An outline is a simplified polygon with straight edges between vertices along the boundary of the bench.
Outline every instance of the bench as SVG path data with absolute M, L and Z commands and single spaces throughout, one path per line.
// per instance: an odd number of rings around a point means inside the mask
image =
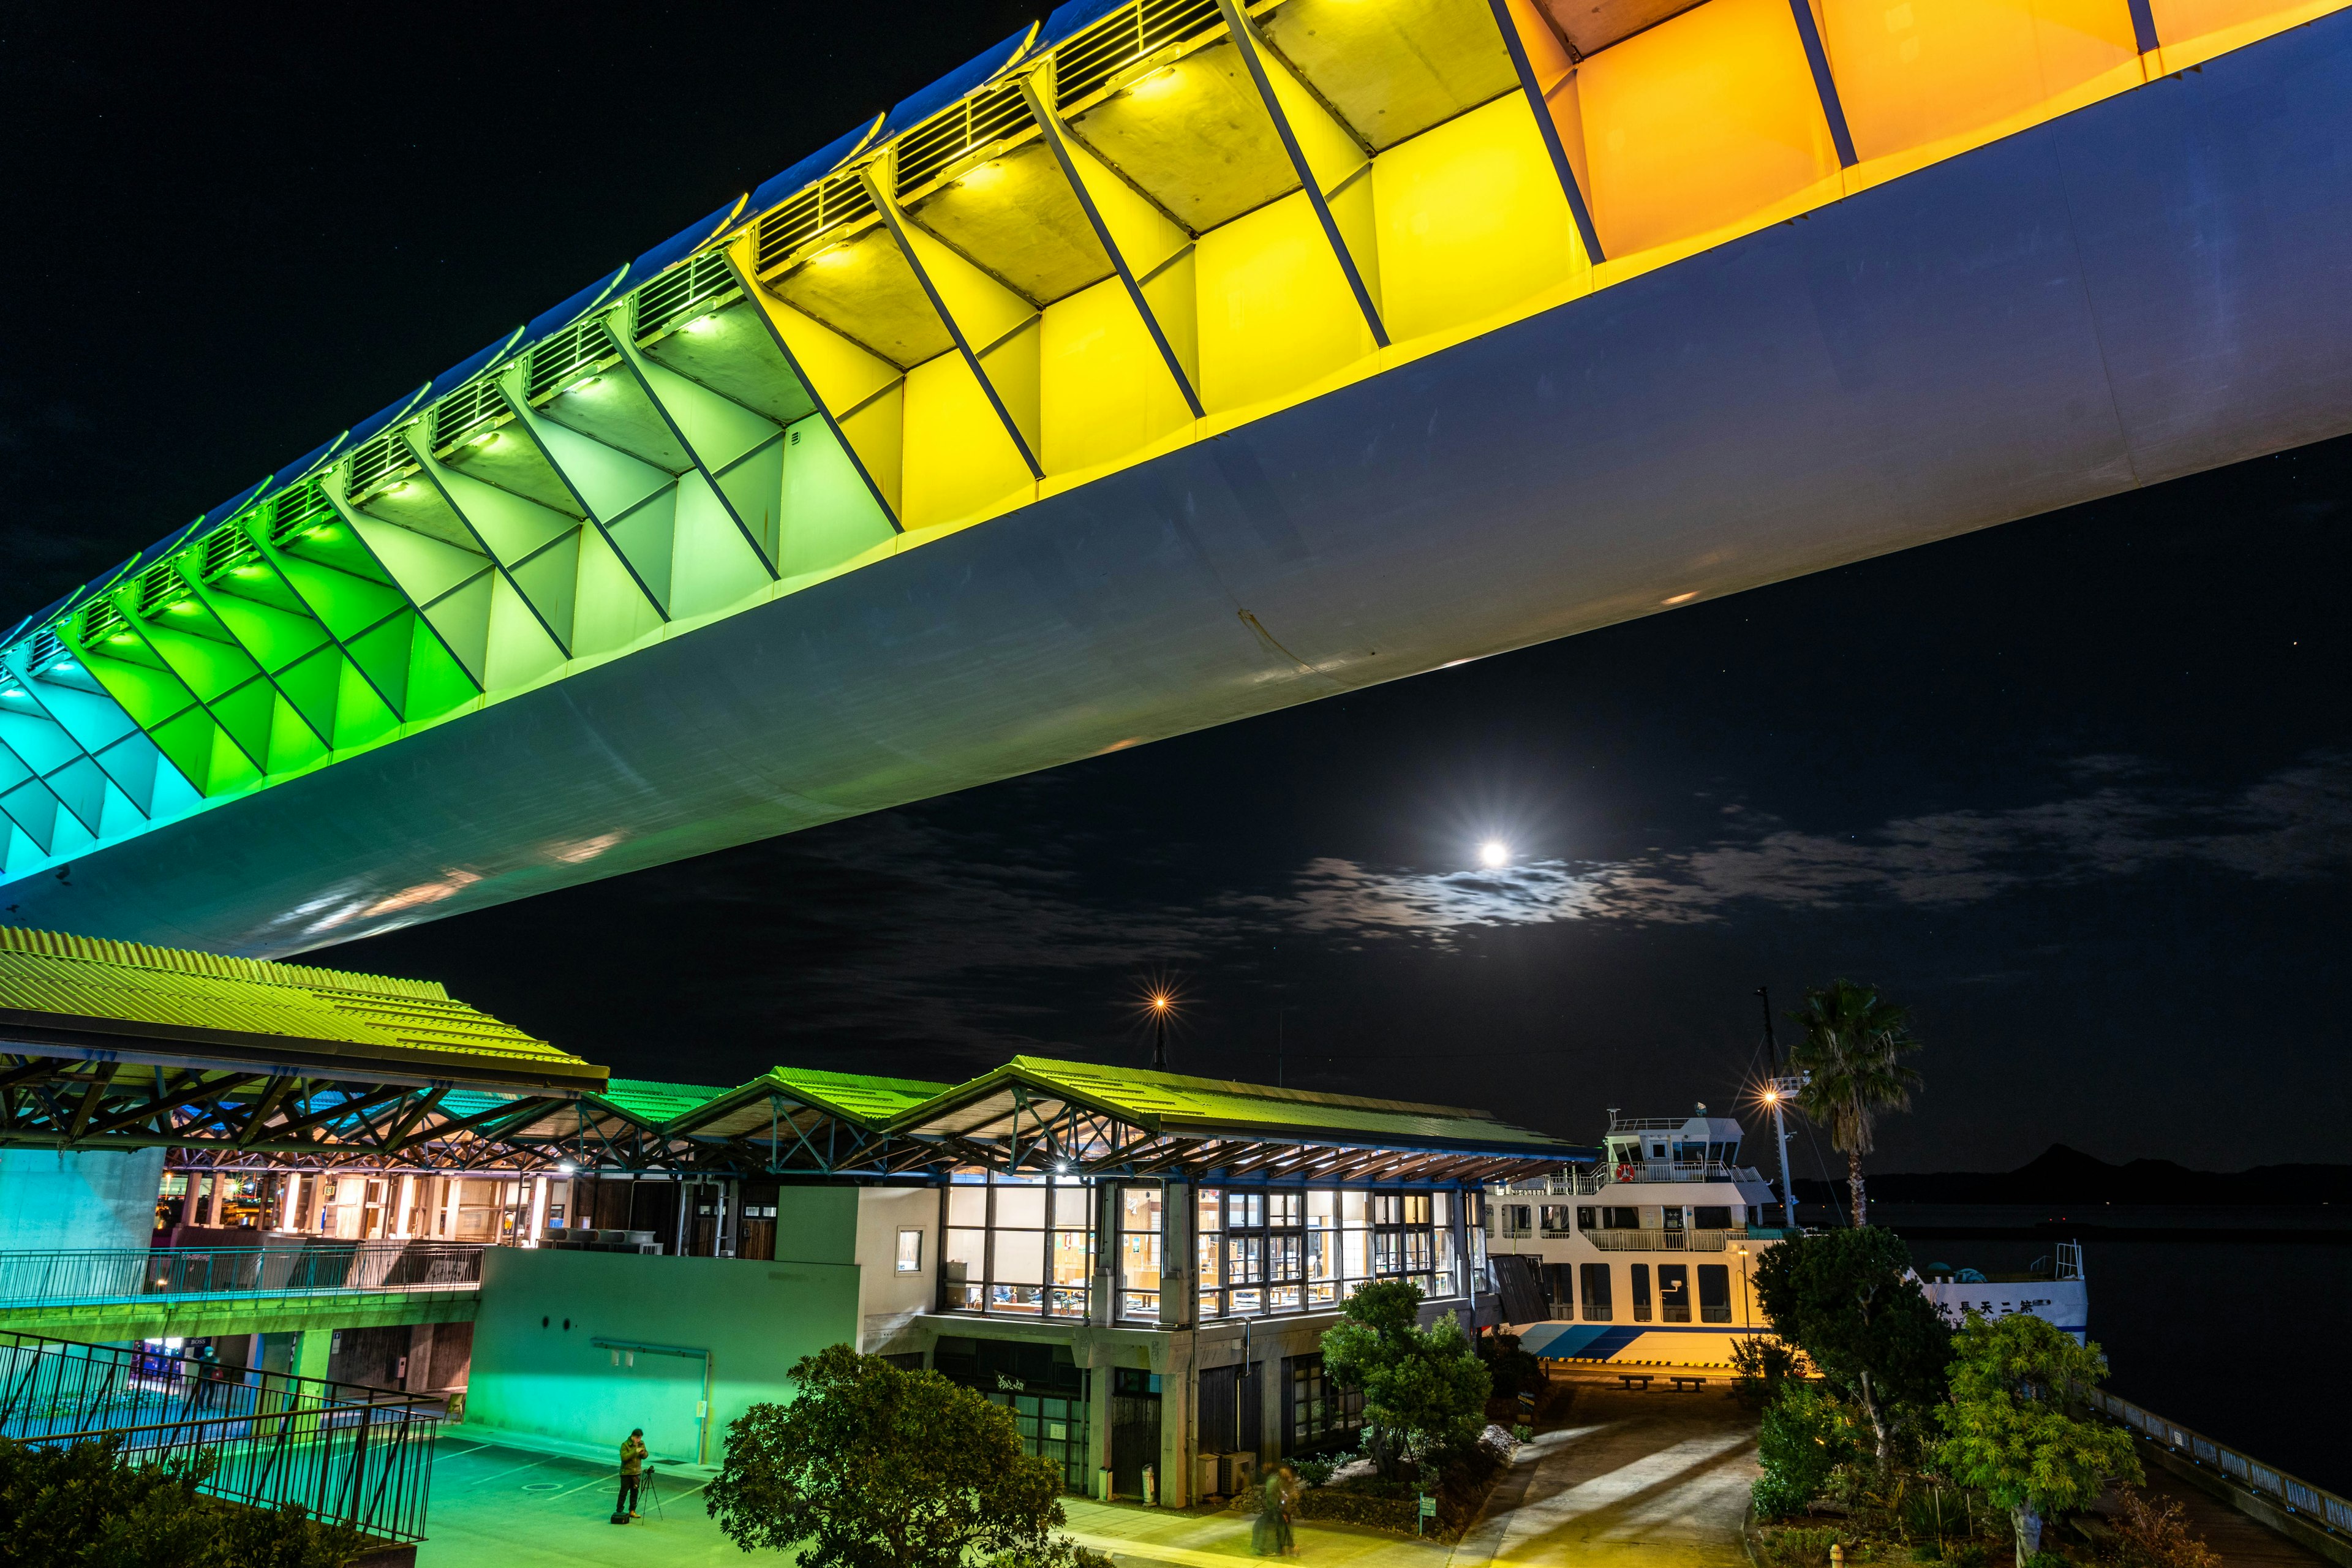
M 1621 1383 L 1625 1390 L 1632 1391 L 1639 1385 L 1640 1390 L 1646 1392 L 1653 1380 L 1652 1374 L 1620 1373 Z
M 1686 1389 L 1695 1392 L 1704 1387 L 1708 1381 L 1706 1376 L 1685 1375 L 1678 1375 L 1671 1378 L 1671 1382 L 1677 1393 Z

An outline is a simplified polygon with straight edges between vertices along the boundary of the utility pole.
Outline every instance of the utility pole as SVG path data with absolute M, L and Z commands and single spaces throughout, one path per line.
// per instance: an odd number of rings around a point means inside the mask
M 1759 986 L 1755 993 L 1761 1005 L 1771 1074 L 1765 1099 L 1773 1115 L 1783 1196 L 1784 1227 L 1797 1227 L 1796 1208 L 1788 1154 L 1788 1136 L 1785 1121 L 1785 1103 L 1806 1086 L 1807 1074 L 1782 1075 L 1767 986 Z

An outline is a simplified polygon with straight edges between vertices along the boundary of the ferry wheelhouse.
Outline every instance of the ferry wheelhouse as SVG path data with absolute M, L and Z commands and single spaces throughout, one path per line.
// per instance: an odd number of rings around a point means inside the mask
M 2047 1320 L 2082 1342 L 2087 1340 L 2087 1282 L 2079 1242 L 2061 1242 L 2023 1273 L 1985 1274 L 1974 1268 L 1931 1261 L 1920 1270 L 1923 1291 L 1957 1328 L 1969 1312 L 1993 1318 L 2028 1311 Z
M 1743 1132 L 1738 1121 L 1709 1115 L 1702 1103 L 1687 1119 L 1627 1119 L 1612 1109 L 1601 1161 L 1589 1171 L 1567 1169 L 1538 1181 L 1496 1184 L 1487 1188 L 1486 1245 L 1522 1348 L 1551 1361 L 1727 1367 L 1737 1339 L 1770 1331 L 1754 1296 L 1753 1271 L 1763 1249 L 1798 1232 L 1771 1226 L 1779 1200 L 1760 1171 L 1739 1163 Z

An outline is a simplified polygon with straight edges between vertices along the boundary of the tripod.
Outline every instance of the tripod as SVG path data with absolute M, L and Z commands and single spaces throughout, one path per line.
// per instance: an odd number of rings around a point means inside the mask
M 663 1510 L 656 1485 L 656 1473 L 650 1462 L 641 1473 L 639 1479 L 642 1500 L 652 1503 L 657 1518 L 666 1521 L 666 1514 Z

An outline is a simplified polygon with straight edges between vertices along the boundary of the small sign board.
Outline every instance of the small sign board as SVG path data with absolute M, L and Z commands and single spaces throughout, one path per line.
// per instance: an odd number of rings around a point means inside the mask
M 1437 1510 L 1437 1500 L 1432 1495 L 1424 1495 L 1419 1498 L 1419 1512 L 1422 1518 L 1433 1518 Z

